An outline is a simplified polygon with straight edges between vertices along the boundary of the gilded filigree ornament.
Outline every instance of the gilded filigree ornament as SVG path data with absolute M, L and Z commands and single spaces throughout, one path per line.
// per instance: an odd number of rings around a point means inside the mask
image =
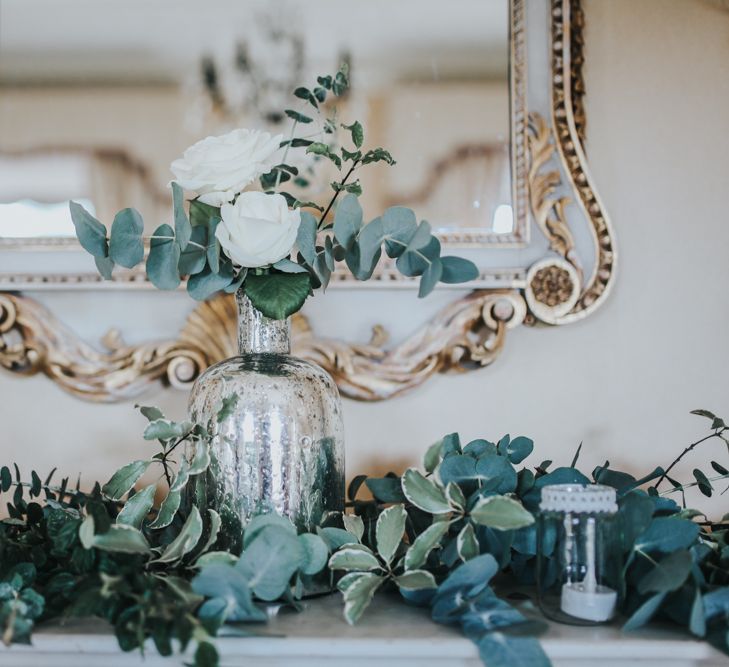
M 59 321 L 41 304 L 30 298 L 5 294 L 0 296 L 0 365 L 11 371 L 26 375 L 43 373 L 68 392 L 90 401 L 111 402 L 136 397 L 160 380 L 180 389 L 188 389 L 197 376 L 210 365 L 236 354 L 236 307 L 232 296 L 219 296 L 196 307 L 176 340 L 132 346 L 124 344 L 118 332 L 112 331 L 102 340 L 108 351 L 100 352 L 82 340 Z M 387 337 L 382 327 L 375 327 L 370 342 L 358 344 L 318 337 L 302 314 L 292 317 L 292 350 L 295 355 L 318 364 L 331 374 L 343 395 L 359 400 L 374 401 L 386 399 L 418 386 L 437 373 L 487 366 L 496 359 L 504 347 L 507 329 L 519 325 L 527 314 L 524 299 L 516 290 L 484 291 L 473 292 L 443 309 L 427 324 L 397 346 L 385 348 Z

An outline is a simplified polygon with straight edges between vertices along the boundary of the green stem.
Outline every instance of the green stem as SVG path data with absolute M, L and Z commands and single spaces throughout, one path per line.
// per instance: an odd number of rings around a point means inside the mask
M 722 436 L 723 432 L 728 429 L 724 427 L 702 438 L 688 446 L 664 471 L 663 473 L 656 483 L 655 488 L 657 489 L 660 484 L 666 479 L 669 473 L 682 459 L 682 458 L 700 444 L 714 437 L 719 437 L 723 439 Z
M 292 126 L 289 138 L 289 143 L 287 143 L 281 163 L 285 164 L 291 144 L 290 142 L 293 140 L 298 121 L 294 119 Z M 277 179 L 275 184 L 274 191 L 277 192 L 279 187 L 282 174 L 282 172 L 279 168 L 277 175 Z
M 699 482 L 693 482 L 685 484 L 667 490 L 659 493 L 660 495 L 664 495 L 687 489 L 695 486 L 699 486 Z M 724 479 L 729 479 L 729 473 L 724 475 L 720 475 L 715 477 L 707 478 L 708 482 L 712 482 Z
M 324 222 L 327 216 L 347 181 L 358 165 L 359 161 L 355 160 L 347 173 L 339 184 L 339 187 L 332 198 L 322 215 L 317 226 L 318 229 L 325 229 L 328 227 L 323 227 L 321 226 Z

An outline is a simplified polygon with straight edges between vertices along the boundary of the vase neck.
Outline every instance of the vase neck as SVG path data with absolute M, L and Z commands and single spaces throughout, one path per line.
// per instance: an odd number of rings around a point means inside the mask
M 268 318 L 255 308 L 241 288 L 236 294 L 236 298 L 238 306 L 238 335 L 239 351 L 240 355 L 257 353 L 280 354 L 290 354 L 290 319 L 276 320 Z

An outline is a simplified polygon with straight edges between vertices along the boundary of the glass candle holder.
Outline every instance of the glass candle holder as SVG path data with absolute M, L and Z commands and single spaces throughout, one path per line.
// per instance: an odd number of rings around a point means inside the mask
M 598 485 L 560 484 L 543 487 L 538 522 L 538 550 L 537 581 L 539 605 L 545 615 L 560 622 L 581 625 L 591 625 L 610 621 L 618 605 L 622 550 L 620 549 L 615 488 Z

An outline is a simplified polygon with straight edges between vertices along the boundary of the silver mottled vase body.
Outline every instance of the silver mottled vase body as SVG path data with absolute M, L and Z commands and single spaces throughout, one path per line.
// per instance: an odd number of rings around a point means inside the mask
M 317 524 L 325 512 L 344 510 L 344 438 L 341 403 L 338 390 L 331 377 L 320 367 L 290 355 L 289 322 L 265 318 L 240 291 L 237 296 L 239 311 L 239 355 L 210 367 L 196 381 L 189 400 L 190 419 L 204 425 L 211 421 L 216 432 L 211 449 L 211 465 L 204 481 L 200 480 L 196 492 L 198 500 L 217 510 L 223 519 L 223 531 L 231 548 L 239 543 L 241 530 L 253 514 L 274 510 L 289 517 L 302 529 Z M 228 415 L 217 419 L 224 402 L 228 404 Z

